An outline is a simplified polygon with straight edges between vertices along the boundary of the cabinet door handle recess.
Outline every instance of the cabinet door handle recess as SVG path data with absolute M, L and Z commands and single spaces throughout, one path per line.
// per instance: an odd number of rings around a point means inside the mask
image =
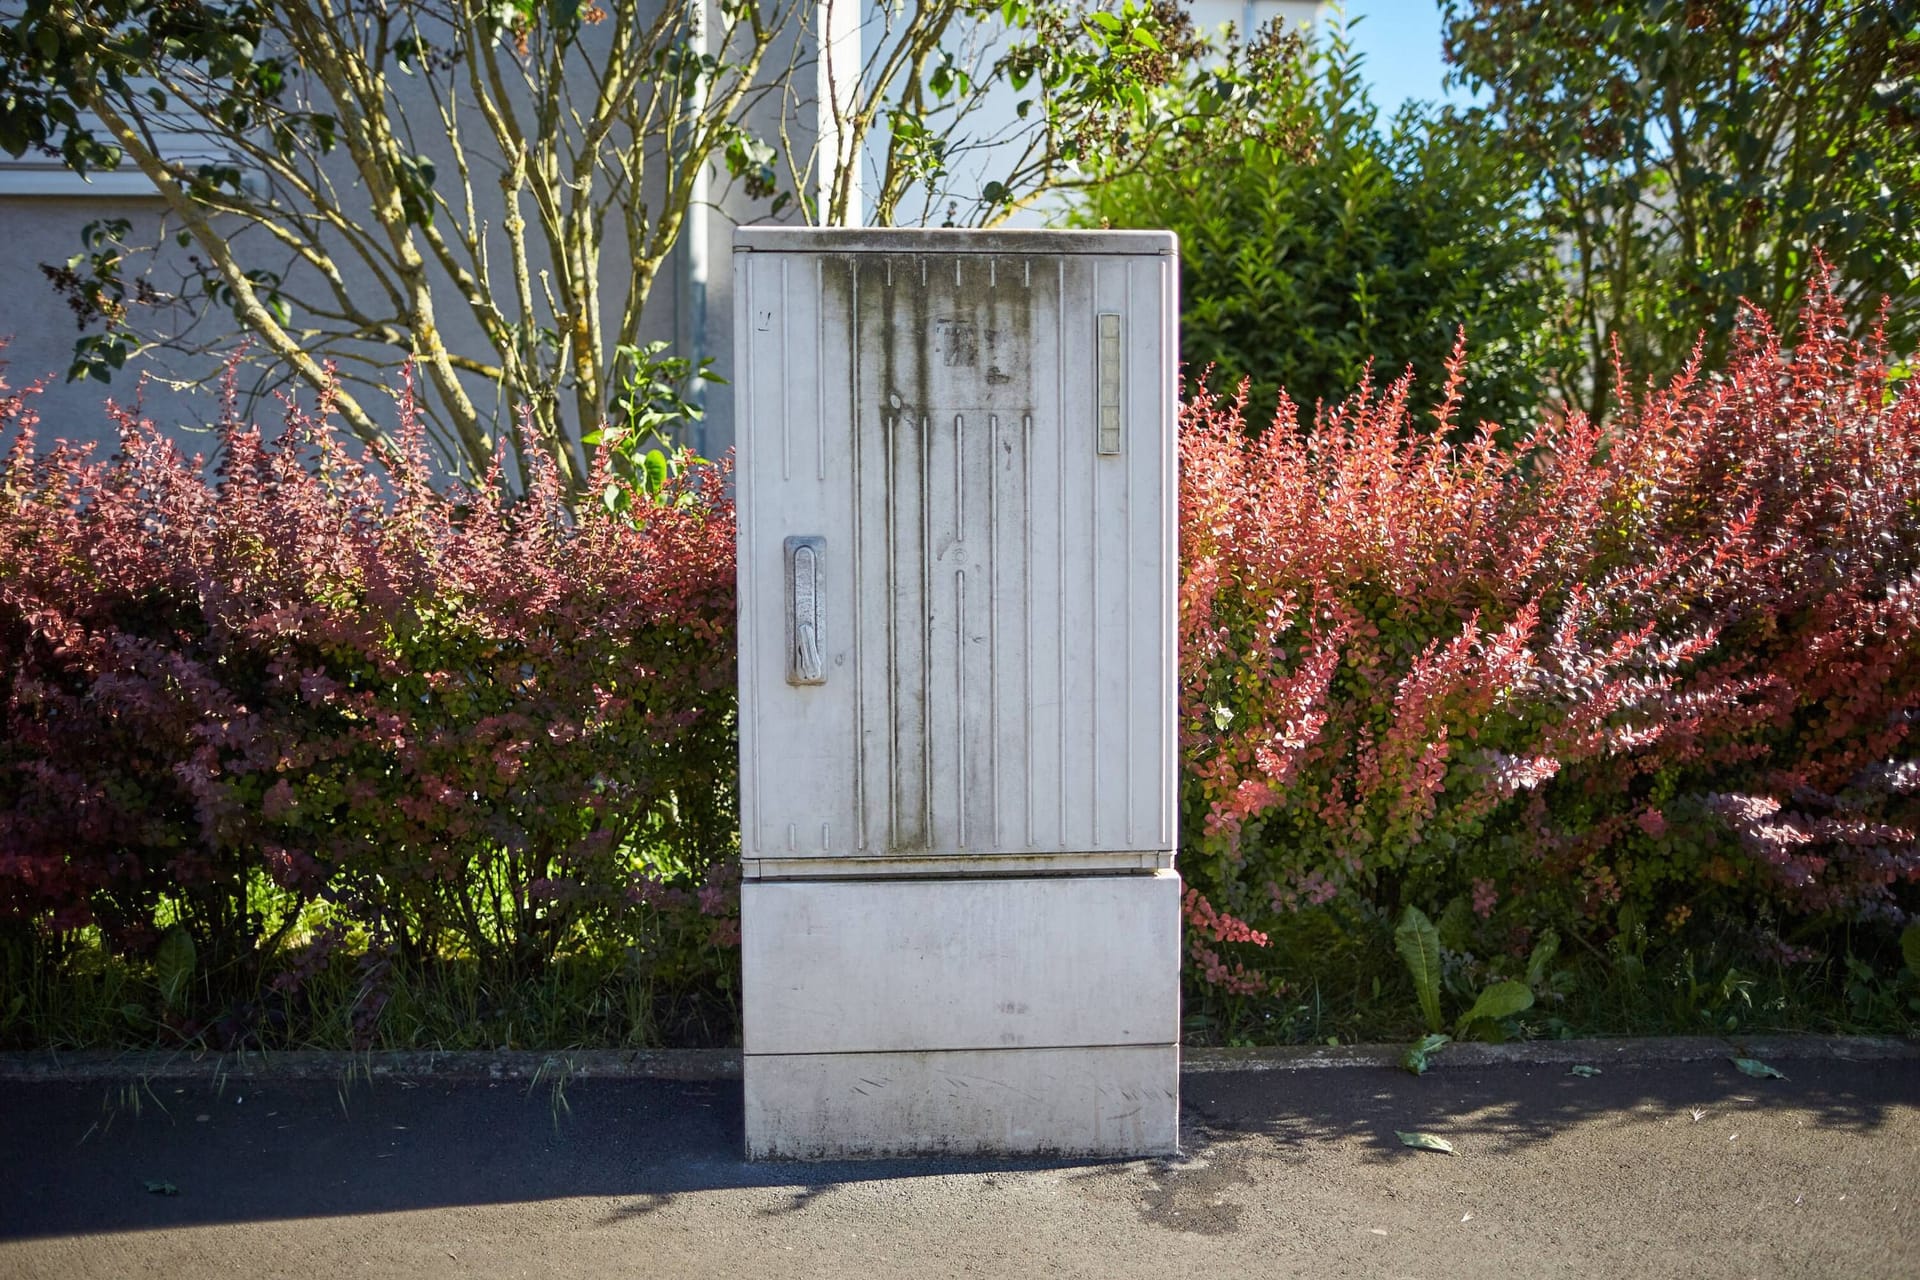
M 787 606 L 787 681 L 795 685 L 818 685 L 826 683 L 824 608 L 824 538 L 817 536 L 796 536 L 785 538 L 784 548 Z

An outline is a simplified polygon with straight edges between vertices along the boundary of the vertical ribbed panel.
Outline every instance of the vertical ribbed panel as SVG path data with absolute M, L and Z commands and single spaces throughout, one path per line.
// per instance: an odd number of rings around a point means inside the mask
M 1170 259 L 1143 255 L 1028 256 L 759 253 L 738 257 L 742 661 L 743 851 L 749 858 L 1166 852 L 1173 841 L 1173 432 Z M 782 539 L 824 537 L 825 684 L 788 684 Z M 1121 317 L 1120 452 L 1101 453 L 1098 375 L 1101 313 Z

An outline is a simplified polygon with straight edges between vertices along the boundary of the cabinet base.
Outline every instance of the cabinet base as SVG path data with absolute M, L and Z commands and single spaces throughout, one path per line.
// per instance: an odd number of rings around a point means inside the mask
M 754 882 L 742 886 L 745 1099 L 749 1158 L 816 1158 L 948 1154 L 1140 1155 L 1170 1153 L 1177 1146 L 1180 880 L 1171 869 L 1132 875 Z
M 1142 1046 L 745 1056 L 746 1144 L 748 1159 L 813 1159 L 948 1155 L 1138 1156 L 1175 1153 L 1178 1139 L 1178 1047 Z

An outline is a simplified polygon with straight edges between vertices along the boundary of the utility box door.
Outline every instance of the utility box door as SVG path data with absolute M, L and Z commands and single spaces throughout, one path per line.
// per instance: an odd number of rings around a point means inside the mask
M 743 859 L 749 877 L 1168 867 L 1175 840 L 1176 253 L 1170 233 L 740 230 L 736 237 L 739 572 Z

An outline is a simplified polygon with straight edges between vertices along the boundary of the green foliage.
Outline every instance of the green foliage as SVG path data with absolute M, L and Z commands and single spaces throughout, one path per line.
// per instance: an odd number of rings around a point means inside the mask
M 1429 1031 L 1437 1032 L 1444 1024 L 1439 1002 L 1441 949 L 1438 931 L 1428 917 L 1417 907 L 1408 905 L 1394 934 L 1396 947 L 1413 979 L 1418 1000 Z
M 1522 1013 L 1531 1008 L 1534 1002 L 1534 993 L 1525 982 L 1506 980 L 1491 985 L 1483 990 L 1468 1011 L 1461 1016 L 1456 1026 L 1456 1033 L 1464 1038 L 1468 1033 L 1478 1030 L 1484 1033 L 1489 1026 Z
M 366 937 L 358 935 L 327 951 L 332 934 L 319 915 L 317 931 L 296 937 L 295 960 L 276 979 L 209 1021 L 194 1017 L 192 1000 L 169 1010 L 162 998 L 158 965 L 111 953 L 95 930 L 43 942 L 31 952 L 0 950 L 0 988 L 16 993 L 0 1009 L 0 1048 L 150 1047 L 154 1046 L 485 1050 L 601 1047 L 722 1046 L 738 1042 L 738 949 L 715 944 L 704 932 L 657 912 L 651 924 L 626 938 L 606 933 L 540 967 L 507 975 L 471 955 L 442 955 L 415 961 L 396 959 L 371 984 Z
M 1423 1036 L 1408 1048 L 1401 1061 L 1401 1066 L 1412 1074 L 1422 1075 L 1431 1067 L 1431 1058 L 1452 1041 L 1452 1037 L 1443 1032 L 1434 1032 Z
M 155 956 L 156 982 L 163 1006 L 170 1010 L 184 1008 L 197 960 L 197 953 L 191 932 L 185 926 L 175 925 L 163 938 Z
M 90 221 L 81 230 L 82 251 L 70 256 L 63 265 L 43 264 L 41 269 L 84 329 L 74 346 L 74 358 L 67 373 L 68 382 L 86 378 L 108 383 L 137 345 L 127 326 L 128 286 L 121 270 L 127 255 L 131 223 L 122 217 Z M 87 331 L 95 321 L 102 325 L 98 331 Z
M 1401 1064 L 1416 1075 L 1425 1073 L 1431 1056 L 1454 1038 L 1504 1039 L 1503 1022 L 1531 1009 L 1536 998 L 1530 983 L 1509 979 L 1494 982 L 1484 988 L 1455 1024 L 1452 1036 L 1440 1031 L 1443 1021 L 1440 1002 L 1443 960 L 1441 932 L 1420 909 L 1409 904 L 1394 932 L 1395 945 L 1409 973 L 1429 1032 L 1408 1049 Z M 1529 964 L 1530 975 L 1536 968 L 1543 972 L 1552 953 L 1536 953 L 1537 965 Z
M 1182 357 L 1190 379 L 1212 366 L 1227 385 L 1249 378 L 1254 405 L 1270 406 L 1281 389 L 1304 405 L 1343 399 L 1371 364 L 1389 378 L 1410 364 L 1428 385 L 1438 385 L 1460 328 L 1471 338 L 1464 426 L 1489 418 L 1516 428 L 1532 416 L 1553 367 L 1565 354 L 1552 337 L 1551 312 L 1558 305 L 1550 239 L 1529 216 L 1526 181 L 1499 137 L 1466 121 L 1422 116 L 1412 109 L 1385 125 L 1366 94 L 1361 60 L 1337 30 L 1327 42 L 1300 55 L 1299 71 L 1243 105 L 1260 126 L 1222 155 L 1203 155 L 1204 140 L 1182 135 L 1160 143 L 1139 170 L 1084 192 L 1071 215 L 1081 226 L 1168 227 L 1181 236 Z
M 1558 952 L 1560 941 L 1558 933 L 1550 928 L 1542 932 L 1529 957 L 1525 974 L 1527 986 L 1537 992 L 1541 991 L 1549 981 L 1551 966 Z
M 670 483 L 688 477 L 690 468 L 707 465 L 708 461 L 677 445 L 687 428 L 705 417 L 704 403 L 696 395 L 696 383 L 723 384 L 727 381 L 712 372 L 713 358 L 703 358 L 697 370 L 687 357 L 666 355 L 671 345 L 663 340 L 640 346 L 625 344 L 618 347 L 618 384 L 613 392 L 607 423 L 582 437 L 585 445 L 599 449 L 610 473 L 599 484 L 600 502 L 613 514 L 632 514 L 636 494 L 657 501 Z
M 1564 395 L 1597 416 L 1609 396 L 1614 343 L 1636 373 L 1662 379 L 1678 370 L 1698 341 L 1710 367 L 1729 350 L 1743 300 L 1777 317 L 1797 309 L 1817 249 L 1833 264 L 1861 328 L 1871 325 L 1883 294 L 1893 346 L 1905 352 L 1920 333 L 1920 112 L 1920 7 L 1908 0 L 1844 3 L 1773 0 L 1594 0 L 1543 5 L 1534 0 L 1447 0 L 1446 52 L 1456 79 L 1480 98 L 1458 123 L 1494 133 L 1531 176 L 1544 226 L 1560 245 L 1572 306 L 1565 323 L 1583 351 L 1560 382 Z
M 1294 91 L 1297 39 L 1274 29 L 1232 38 L 1200 32 L 1177 0 L 1126 0 L 1111 6 L 1076 0 L 921 0 L 911 5 L 883 6 L 867 37 L 891 52 L 878 72 L 863 77 L 842 117 L 842 152 L 857 155 L 877 125 L 885 124 L 885 143 L 870 178 L 863 166 L 843 166 L 833 175 L 816 220 L 837 225 L 863 207 L 872 225 L 993 225 L 1050 192 L 1081 190 L 1148 169 L 1161 146 L 1177 146 L 1188 159 L 1227 160 L 1242 142 L 1290 146 L 1258 103 Z M 998 107 L 1011 98 L 1013 120 Z

